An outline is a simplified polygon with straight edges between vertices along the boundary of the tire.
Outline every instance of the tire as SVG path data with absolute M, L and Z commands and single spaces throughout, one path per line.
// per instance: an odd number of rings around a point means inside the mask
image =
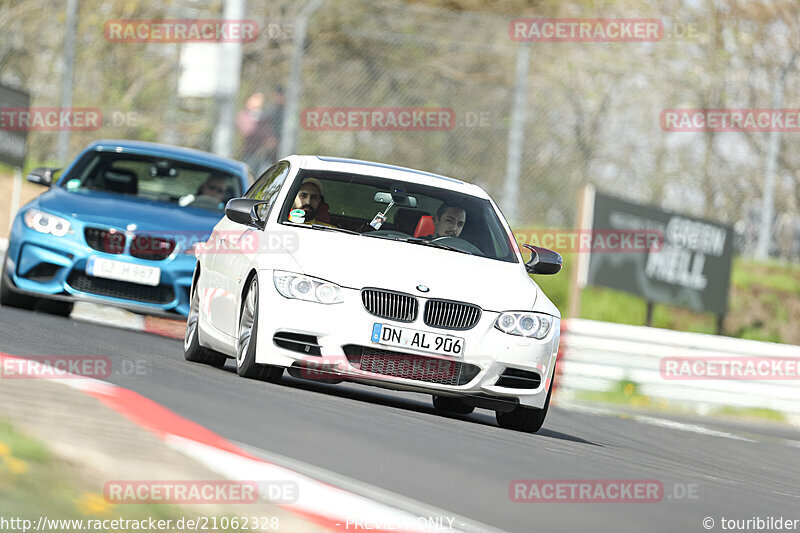
M 434 395 L 433 398 L 433 405 L 438 410 L 456 414 L 460 414 L 465 415 L 470 414 L 474 411 L 475 407 L 466 404 L 461 398 L 440 396 Z
M 199 317 L 199 298 L 197 288 L 195 285 L 190 304 L 190 310 L 187 320 L 187 324 L 184 342 L 184 356 L 187 361 L 209 365 L 218 368 L 223 368 L 227 359 L 225 355 L 207 348 L 200 346 L 199 341 L 198 321 Z
M 0 274 L 0 305 L 4 306 L 13 307 L 30 310 L 34 308 L 37 302 L 36 298 L 16 292 L 13 288 L 12 283 L 7 275 L 6 261 L 4 258 L 3 263 L 2 274 Z
M 535 433 L 540 430 L 545 420 L 548 410 L 553 387 L 551 383 L 551 387 L 548 393 L 544 406 L 542 409 L 518 406 L 512 411 L 507 413 L 496 411 L 496 419 L 498 424 L 501 428 L 530 433 Z
M 238 329 L 237 346 L 237 374 L 242 377 L 262 380 L 270 382 L 278 382 L 283 374 L 284 368 L 274 366 L 257 364 L 255 360 L 256 356 L 258 322 L 259 312 L 259 293 L 257 276 L 253 276 L 243 300 Z
M 66 317 L 69 317 L 72 311 L 74 306 L 73 302 L 59 300 L 41 299 L 36 308 L 37 310 L 45 312 L 49 314 Z

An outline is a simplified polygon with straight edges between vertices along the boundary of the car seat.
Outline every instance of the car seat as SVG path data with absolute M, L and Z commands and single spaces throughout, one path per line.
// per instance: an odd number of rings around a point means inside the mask
M 315 221 L 325 223 L 330 223 L 330 216 L 329 205 L 325 201 L 324 197 L 322 197 L 316 214 Z
M 420 217 L 414 232 L 414 237 L 424 237 L 429 235 L 433 235 L 435 231 L 435 225 L 433 221 L 433 217 L 429 215 L 424 215 Z
M 108 191 L 125 194 L 137 195 L 138 191 L 138 179 L 136 173 L 128 169 L 110 169 L 105 171 L 103 176 L 104 188 Z
M 400 231 L 409 235 L 413 235 L 419 221 L 420 217 L 429 215 L 428 213 L 417 209 L 403 208 L 399 208 L 396 212 L 394 218 L 394 226 L 397 231 Z

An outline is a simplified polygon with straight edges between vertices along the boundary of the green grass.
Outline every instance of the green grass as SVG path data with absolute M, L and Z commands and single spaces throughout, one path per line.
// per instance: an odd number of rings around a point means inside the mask
M 712 415 L 719 416 L 724 416 L 741 418 L 764 419 L 780 422 L 786 422 L 786 416 L 780 412 L 765 408 L 748 408 L 722 407 L 712 411 Z
M 751 289 L 755 287 L 759 287 L 780 292 L 800 295 L 800 265 L 785 264 L 775 261 L 760 263 L 754 261 L 737 258 L 734 262 L 731 279 L 732 285 L 744 289 Z
M 174 506 L 145 504 L 116 506 L 106 503 L 102 495 L 103 487 L 93 485 L 82 477 L 76 467 L 53 457 L 41 443 L 20 433 L 8 422 L 0 420 L 0 507 L 7 517 L 17 517 L 37 521 L 40 516 L 58 519 L 101 519 L 110 518 L 143 519 L 151 517 L 155 519 L 177 519 L 187 514 Z
M 629 380 L 619 380 L 609 391 L 578 391 L 575 396 L 578 401 L 593 403 L 621 405 L 642 410 L 682 414 L 693 413 L 692 409 L 685 405 L 676 405 L 662 399 L 654 399 L 641 393 L 639 384 Z M 712 409 L 707 415 L 714 417 L 762 420 L 768 420 L 778 422 L 786 422 L 786 416 L 780 412 L 765 408 L 744 408 L 723 406 Z
M 609 391 L 580 391 L 577 396 L 579 399 L 592 402 L 622 404 L 640 407 L 644 406 L 649 407 L 652 402 L 649 397 L 641 394 L 639 385 L 635 382 L 626 379 L 618 381 Z

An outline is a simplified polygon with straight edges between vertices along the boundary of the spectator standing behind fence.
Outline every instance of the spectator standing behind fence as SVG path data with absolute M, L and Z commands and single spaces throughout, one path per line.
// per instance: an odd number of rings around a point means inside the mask
M 240 111 L 236 118 L 237 128 L 243 137 L 241 159 L 253 169 L 257 175 L 275 161 L 278 140 L 269 115 L 264 110 L 264 97 L 263 93 L 258 92 L 251 95 L 246 101 L 244 110 Z

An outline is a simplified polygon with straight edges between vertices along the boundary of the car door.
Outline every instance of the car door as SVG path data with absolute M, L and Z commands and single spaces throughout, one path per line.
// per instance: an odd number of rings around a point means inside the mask
M 234 222 L 226 218 L 217 227 L 216 234 L 217 244 L 219 248 L 215 255 L 212 267 L 220 284 L 220 294 L 210 303 L 210 317 L 215 326 L 224 333 L 236 337 L 238 308 L 242 286 L 254 261 L 255 254 L 259 253 L 263 231 L 254 227 Z M 282 161 L 267 170 L 243 197 L 267 201 L 268 205 L 260 206 L 258 210 L 261 219 L 265 221 L 273 207 L 274 200 L 289 172 L 289 162 Z

